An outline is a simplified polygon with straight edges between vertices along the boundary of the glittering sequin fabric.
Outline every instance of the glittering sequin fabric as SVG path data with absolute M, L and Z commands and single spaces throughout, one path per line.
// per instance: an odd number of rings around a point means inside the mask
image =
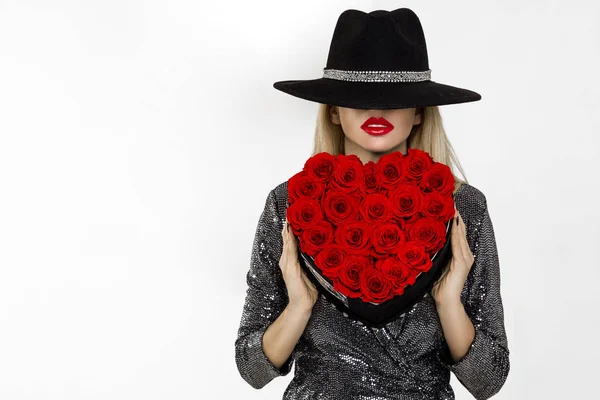
M 451 360 L 433 298 L 428 294 L 402 317 L 381 328 L 374 328 L 362 325 L 346 317 L 321 295 L 314 306 L 310 319 L 292 354 L 279 370 L 267 358 L 262 348 L 262 337 L 266 329 L 280 314 L 288 303 L 287 290 L 278 264 L 282 251 L 282 232 L 287 204 L 287 181 L 278 185 L 269 193 L 257 226 L 247 278 L 248 287 L 235 346 L 235 358 L 240 375 L 252 387 L 260 389 L 276 377 L 288 375 L 295 360 L 294 377 L 283 394 L 283 399 L 399 399 L 404 400 L 427 399 L 455 399 L 454 392 L 449 383 L 451 371 L 466 389 L 478 400 L 490 398 L 501 389 L 509 372 L 509 354 L 500 289 L 500 269 L 494 233 L 484 194 L 473 186 L 464 183 L 456 193 L 455 203 L 466 225 L 468 242 L 475 259 L 461 296 L 466 311 L 475 326 L 475 337 L 466 355 L 456 363 Z

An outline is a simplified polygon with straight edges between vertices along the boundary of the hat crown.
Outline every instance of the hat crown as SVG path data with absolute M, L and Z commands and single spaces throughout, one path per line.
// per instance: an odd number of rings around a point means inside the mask
M 418 17 L 413 11 L 407 8 L 401 8 L 392 11 L 378 10 L 367 13 L 359 10 L 351 9 L 345 11 L 340 14 L 333 33 L 326 65 L 326 69 L 335 69 L 357 71 L 427 71 L 429 67 L 426 42 L 422 26 Z

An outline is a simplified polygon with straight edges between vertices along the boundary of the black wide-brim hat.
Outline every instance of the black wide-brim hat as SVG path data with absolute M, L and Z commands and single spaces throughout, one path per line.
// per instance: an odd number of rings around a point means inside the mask
M 306 80 L 290 80 L 274 82 L 273 87 L 292 96 L 319 103 L 359 109 L 393 109 L 455 104 L 481 100 L 481 95 L 471 90 L 432 81 L 425 38 L 419 18 L 413 11 L 407 8 L 401 8 L 392 11 L 378 10 L 368 13 L 353 9 L 345 10 L 339 17 L 334 31 L 324 72 L 321 78 Z

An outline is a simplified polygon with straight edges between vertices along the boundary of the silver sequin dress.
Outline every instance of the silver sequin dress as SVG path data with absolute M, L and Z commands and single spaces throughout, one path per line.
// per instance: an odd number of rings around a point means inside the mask
M 464 387 L 478 400 L 489 399 L 501 389 L 509 372 L 509 354 L 500 289 L 499 261 L 493 228 L 484 194 L 473 186 L 464 183 L 456 193 L 455 203 L 466 225 L 468 243 L 475 258 L 461 296 L 466 311 L 475 327 L 475 337 L 466 355 L 455 364 L 451 361 L 434 300 L 431 295 L 427 295 L 402 317 L 380 328 L 371 328 L 347 318 L 320 294 L 307 325 L 287 362 L 278 370 L 267 358 L 262 348 L 262 337 L 266 329 L 280 314 L 288 303 L 287 290 L 279 266 L 279 259 L 282 253 L 282 232 L 287 204 L 287 181 L 276 186 L 268 195 L 256 229 L 247 279 L 248 287 L 235 346 L 235 358 L 240 375 L 252 388 L 260 389 L 276 377 L 288 375 L 295 360 L 294 377 L 283 394 L 283 399 L 455 399 L 454 392 L 449 382 L 451 370 Z

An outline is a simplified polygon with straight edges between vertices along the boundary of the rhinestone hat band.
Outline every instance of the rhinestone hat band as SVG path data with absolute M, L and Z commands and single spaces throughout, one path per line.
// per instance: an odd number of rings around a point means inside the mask
M 347 81 L 370 82 L 417 82 L 431 79 L 431 70 L 421 71 L 353 71 L 333 69 L 324 69 L 323 78 Z

